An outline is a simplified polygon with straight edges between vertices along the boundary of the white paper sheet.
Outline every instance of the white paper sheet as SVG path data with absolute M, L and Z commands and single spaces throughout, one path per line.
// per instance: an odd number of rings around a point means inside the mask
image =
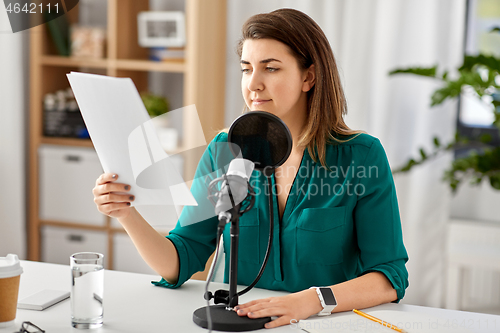
M 67 76 L 98 156 L 104 171 L 119 174 L 118 182 L 132 185 L 129 193 L 136 196 L 131 206 L 148 205 L 182 205 L 197 206 L 196 201 L 179 173 L 170 161 L 167 154 L 162 148 L 148 114 L 133 81 L 129 78 L 118 78 L 84 73 L 72 72 Z

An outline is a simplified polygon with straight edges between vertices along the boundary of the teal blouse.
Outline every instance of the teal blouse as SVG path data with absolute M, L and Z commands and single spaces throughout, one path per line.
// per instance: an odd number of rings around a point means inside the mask
M 358 134 L 347 138 L 347 142 L 328 144 L 326 150 L 326 164 L 329 169 L 312 160 L 307 149 L 304 151 L 299 170 L 291 187 L 282 218 L 279 218 L 277 197 L 273 192 L 274 214 L 274 236 L 271 254 L 265 270 L 256 287 L 274 290 L 297 292 L 313 286 L 329 286 L 353 279 L 369 272 L 379 271 L 384 274 L 397 292 L 397 303 L 402 299 L 409 284 L 406 264 L 408 256 L 404 245 L 396 192 L 392 175 L 385 152 L 379 140 L 367 134 Z M 196 272 L 203 270 L 209 257 L 215 249 L 217 219 L 214 215 L 214 208 L 207 199 L 206 175 L 210 175 L 208 181 L 223 174 L 230 160 L 229 154 L 220 153 L 222 143 L 227 146 L 227 133 L 220 133 L 208 146 L 198 166 L 191 190 L 199 205 L 184 207 L 176 226 L 167 237 L 176 247 L 181 265 L 177 284 L 171 284 L 163 279 L 152 284 L 169 288 L 178 288 Z M 249 285 L 257 275 L 266 252 L 270 224 L 266 178 L 260 171 L 254 170 L 250 182 L 257 194 L 254 207 L 240 218 L 240 236 L 238 266 L 238 284 Z M 228 283 L 229 251 L 229 223 L 224 230 L 225 271 L 224 282 Z

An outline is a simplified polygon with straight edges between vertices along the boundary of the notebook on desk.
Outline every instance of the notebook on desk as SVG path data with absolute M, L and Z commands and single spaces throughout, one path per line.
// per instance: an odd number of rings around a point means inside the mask
M 36 310 L 41 311 L 70 297 L 70 293 L 65 291 L 54 290 L 50 290 L 46 289 L 29 296 L 19 301 L 16 308 L 21 309 Z

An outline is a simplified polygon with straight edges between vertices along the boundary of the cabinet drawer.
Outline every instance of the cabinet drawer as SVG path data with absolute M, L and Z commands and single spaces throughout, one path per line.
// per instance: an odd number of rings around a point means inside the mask
M 104 215 L 97 210 L 92 192 L 96 180 L 103 172 L 96 153 L 93 148 L 73 147 L 69 148 L 46 145 L 42 145 L 39 149 L 39 169 L 40 181 L 39 186 L 40 218 L 44 220 L 51 220 L 98 225 L 104 225 L 106 220 Z
M 69 265 L 70 261 L 69 258 L 73 253 L 82 252 L 96 252 L 104 254 L 105 257 L 104 262 L 105 268 L 107 260 L 106 258 L 108 253 L 107 248 L 107 237 L 106 232 L 82 230 L 67 228 L 63 228 L 48 226 L 44 226 L 41 230 L 42 237 L 41 256 L 41 261 L 59 264 Z

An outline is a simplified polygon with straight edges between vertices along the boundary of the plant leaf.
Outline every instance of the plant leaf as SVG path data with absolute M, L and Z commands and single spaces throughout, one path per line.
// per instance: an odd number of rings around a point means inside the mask
M 424 67 L 413 67 L 396 69 L 390 72 L 389 71 L 389 75 L 400 74 L 404 74 L 404 73 L 408 74 L 412 74 L 429 77 L 437 78 L 436 74 L 437 66 L 438 65 L 435 66 L 426 68 Z
M 465 55 L 464 59 L 464 63 L 459 69 L 459 71 L 466 70 L 471 71 L 474 66 L 481 65 L 488 67 L 488 68 L 497 72 L 500 72 L 500 59 L 493 56 L 489 56 L 480 54 L 476 56 Z
M 434 142 L 434 146 L 437 148 L 441 147 L 440 146 L 440 141 L 438 137 L 434 137 L 433 142 Z
M 422 160 L 426 160 L 427 159 L 427 155 L 423 149 L 421 147 L 420 151 L 420 155 L 421 153 Z
M 439 89 L 435 91 L 431 97 L 431 106 L 439 105 L 439 104 L 443 103 L 446 99 L 451 98 L 457 97 L 460 94 L 463 83 L 461 79 L 456 81 L 448 81 L 446 85 L 442 88 Z

